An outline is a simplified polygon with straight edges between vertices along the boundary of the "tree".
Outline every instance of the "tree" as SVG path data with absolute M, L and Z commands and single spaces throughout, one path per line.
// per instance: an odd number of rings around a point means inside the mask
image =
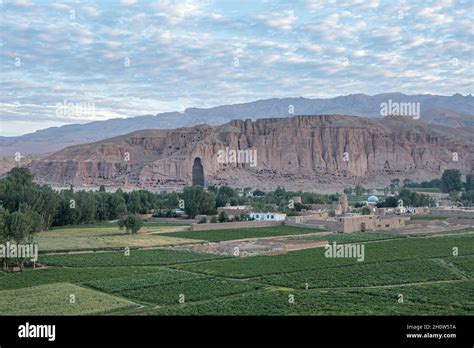
M 14 185 L 21 186 L 27 186 L 33 184 L 33 176 L 29 169 L 21 167 L 15 167 L 8 172 L 7 177 Z
M 366 190 L 365 189 L 361 184 L 358 184 L 355 188 L 356 195 L 359 196 L 363 195 Z
M 217 194 L 218 190 L 218 188 L 214 185 L 209 185 L 207 189 L 209 191 L 207 192 L 212 192 L 216 194 Z
M 224 207 L 226 204 L 231 202 L 231 198 L 236 197 L 238 196 L 235 190 L 228 186 L 221 186 L 218 191 L 216 197 L 216 206 L 219 207 Z
M 216 213 L 215 208 L 216 202 L 215 197 L 213 192 L 205 192 L 203 188 L 199 186 L 195 186 L 191 187 L 186 187 L 183 191 L 183 198 L 185 205 L 184 209 L 186 213 L 190 218 L 194 218 L 197 214 L 203 214 L 210 215 Z
M 369 207 L 365 206 L 361 208 L 361 214 L 364 215 L 370 215 L 371 213 L 371 209 Z
M 335 209 L 334 211 L 333 209 L 329 211 L 328 214 L 329 217 L 335 217 L 336 215 Z
M 223 223 L 228 221 L 229 218 L 228 217 L 227 213 L 224 211 L 220 212 L 218 218 L 219 222 Z
M 139 230 L 140 230 L 144 223 L 140 216 L 135 214 L 131 214 L 126 216 L 118 221 L 119 228 L 122 229 L 125 227 L 127 233 L 137 234 Z
M 116 193 L 109 194 L 107 198 L 107 200 L 108 218 L 112 220 L 119 219 L 124 216 L 127 212 L 127 208 L 125 200 L 122 194 L 118 192 L 114 192 Z
M 9 216 L 10 215 L 9 211 L 4 208 L 0 204 L 0 244 L 4 245 L 8 240 L 9 238 L 9 230 L 8 226 Z M 5 271 L 6 269 L 6 258 L 5 256 L 2 260 L 2 267 Z
M 466 175 L 466 179 L 465 188 L 466 192 L 474 191 L 474 173 L 471 173 Z
M 377 207 L 382 208 L 390 208 L 397 207 L 398 198 L 393 196 L 389 197 L 386 197 L 384 201 L 380 202 L 377 203 Z
M 94 223 L 97 209 L 97 202 L 92 192 L 80 191 L 75 194 L 75 207 L 78 211 L 78 223 L 85 224 L 89 224 Z
M 9 239 L 14 241 L 17 245 L 22 244 L 27 244 L 32 241 L 33 223 L 33 219 L 30 213 L 26 212 L 16 211 L 9 215 L 8 223 Z M 17 264 L 22 272 L 24 268 L 24 259 L 17 255 Z
M 129 199 L 127 203 L 127 210 L 132 213 L 136 214 L 140 212 L 142 208 L 141 203 L 141 199 L 140 194 L 138 191 L 134 191 L 129 194 Z
M 441 188 L 443 192 L 448 193 L 454 191 L 461 191 L 462 188 L 461 175 L 460 171 L 456 169 L 448 169 L 443 172 L 441 180 L 442 182 L 442 186 Z
M 470 191 L 468 192 L 463 192 L 460 199 L 464 205 L 469 206 L 474 204 L 474 191 Z
M 346 187 L 348 188 L 344 188 L 343 192 L 347 195 L 351 195 L 353 192 L 353 191 L 352 187 Z

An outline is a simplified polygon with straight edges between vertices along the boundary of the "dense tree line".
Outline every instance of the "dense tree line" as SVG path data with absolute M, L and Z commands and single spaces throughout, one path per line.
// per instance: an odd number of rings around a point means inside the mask
M 138 190 L 130 192 L 123 192 L 120 188 L 115 192 L 107 192 L 102 185 L 98 191 L 75 190 L 72 188 L 55 191 L 46 185 L 40 185 L 33 182 L 33 176 L 27 168 L 14 168 L 0 182 L 0 205 L 4 208 L 7 215 L 18 213 L 12 221 L 22 222 L 26 219 L 33 232 L 46 230 L 53 226 L 89 224 L 99 221 L 119 220 L 128 215 L 153 213 L 159 216 L 172 216 L 174 209 L 183 209 L 189 217 L 193 218 L 197 215 L 202 214 L 210 215 L 217 214 L 217 208 L 229 205 L 251 205 L 256 212 L 278 211 L 292 213 L 314 203 L 325 204 L 337 199 L 339 195 L 325 195 L 316 193 L 287 191 L 280 187 L 270 192 L 264 192 L 258 189 L 252 192 L 250 186 L 241 190 L 225 186 L 218 187 L 210 186 L 207 191 L 200 187 L 186 187 L 182 193 L 172 192 L 166 192 L 156 193 L 145 190 Z M 291 202 L 294 196 L 301 196 L 303 204 Z
M 389 197 L 382 201 L 377 203 L 377 207 L 386 207 L 388 208 L 393 207 L 397 207 L 399 200 L 402 200 L 404 206 L 417 207 L 421 207 L 426 206 L 431 207 L 435 205 L 434 199 L 428 195 L 411 191 L 407 189 L 402 189 L 397 196 L 393 196 Z

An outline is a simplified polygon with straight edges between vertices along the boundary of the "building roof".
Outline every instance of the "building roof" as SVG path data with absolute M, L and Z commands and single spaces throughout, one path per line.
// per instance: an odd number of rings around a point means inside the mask
M 371 202 L 378 202 L 379 200 L 380 199 L 376 196 L 372 195 L 368 197 L 368 201 Z

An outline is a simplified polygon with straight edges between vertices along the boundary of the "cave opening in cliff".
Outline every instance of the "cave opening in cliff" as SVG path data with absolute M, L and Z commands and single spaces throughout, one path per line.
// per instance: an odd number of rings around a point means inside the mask
M 199 157 L 194 158 L 194 162 L 192 170 L 192 185 L 195 186 L 200 186 L 204 187 L 204 171 L 203 166 L 201 162 L 201 158 Z

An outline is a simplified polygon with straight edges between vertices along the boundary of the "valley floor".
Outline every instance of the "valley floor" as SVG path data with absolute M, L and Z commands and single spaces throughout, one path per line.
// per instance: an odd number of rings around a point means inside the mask
M 150 244 L 148 238 L 153 238 L 153 246 L 160 247 L 159 238 L 171 238 L 176 243 L 202 243 L 225 240 L 264 236 L 287 236 L 293 240 L 324 241 L 341 243 L 363 243 L 365 252 L 364 262 L 353 258 L 326 258 L 324 248 L 313 248 L 269 256 L 235 257 L 159 248 L 142 250 L 131 249 L 129 255 L 123 251 L 58 254 L 50 253 L 40 255 L 39 261 L 44 267 L 13 273 L 0 273 L 0 312 L 4 315 L 284 315 L 474 315 L 474 229 L 469 228 L 450 234 L 396 234 L 388 232 L 340 234 L 317 233 L 313 230 L 290 227 L 266 228 L 242 232 L 217 231 L 201 232 L 181 231 L 179 226 L 169 227 L 158 225 L 145 227 L 145 233 L 128 237 L 128 241 L 117 241 L 119 231 L 105 226 L 56 230 L 48 231 L 39 240 L 39 244 L 51 245 L 49 251 L 60 250 L 65 251 L 67 246 L 111 245 L 122 248 L 126 245 Z M 149 232 L 163 232 L 167 235 L 153 234 Z M 51 242 L 57 237 L 61 242 Z

